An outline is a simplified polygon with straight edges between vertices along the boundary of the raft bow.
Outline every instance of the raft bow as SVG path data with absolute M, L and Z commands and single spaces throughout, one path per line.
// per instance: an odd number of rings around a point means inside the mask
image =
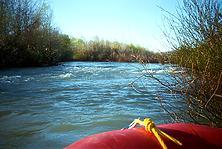
M 69 149 L 162 149 L 168 149 L 166 148 L 173 149 L 187 149 L 194 148 L 209 149 L 207 148 L 216 149 L 222 149 L 222 140 L 221 142 L 222 134 L 222 128 L 212 128 L 207 126 L 194 124 L 190 123 L 184 123 L 164 124 L 156 126 L 152 120 L 146 117 L 143 121 L 136 119 L 130 124 L 128 129 L 116 130 L 111 131 L 92 135 L 79 140 L 70 145 L 64 148 Z

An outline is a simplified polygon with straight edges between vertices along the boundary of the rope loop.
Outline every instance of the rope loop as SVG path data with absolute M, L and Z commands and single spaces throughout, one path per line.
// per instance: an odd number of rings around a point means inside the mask
M 150 118 L 145 118 L 142 122 L 139 118 L 137 119 L 136 119 L 130 124 L 128 129 L 132 129 L 133 128 L 137 126 L 135 125 L 139 125 L 138 124 L 145 127 L 146 132 L 148 132 L 154 134 L 154 136 L 155 136 L 162 147 L 163 149 L 167 149 L 167 147 L 161 137 L 161 136 L 164 137 L 165 137 L 172 141 L 178 145 L 180 145 L 181 147 L 182 143 L 181 142 L 169 135 L 157 128 L 154 123 Z

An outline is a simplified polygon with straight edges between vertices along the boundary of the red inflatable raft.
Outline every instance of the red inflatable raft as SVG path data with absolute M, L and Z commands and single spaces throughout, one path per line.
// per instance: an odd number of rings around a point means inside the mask
M 156 137 L 152 133 L 148 133 L 144 128 L 140 127 L 141 128 L 136 128 L 120 130 L 116 130 L 102 133 L 89 136 L 78 141 L 66 147 L 66 149 L 160 149 L 162 148 Z M 158 125 L 157 128 L 162 131 L 179 140 L 183 144 L 180 146 L 166 138 L 162 138 L 168 149 L 172 149 L 176 148 L 187 149 L 195 148 L 195 149 L 199 148 L 203 149 L 222 149 L 222 128 L 213 128 L 201 125 L 181 123 L 177 123 L 173 124 L 168 124 Z

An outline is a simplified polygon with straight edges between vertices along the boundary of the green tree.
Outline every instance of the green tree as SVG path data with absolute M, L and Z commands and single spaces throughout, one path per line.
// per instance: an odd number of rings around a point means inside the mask
M 61 34 L 52 24 L 52 13 L 49 8 L 49 5 L 43 1 L 31 0 L 1 0 L 0 5 L 0 52 L 0 67 L 15 66 L 31 66 L 50 65 L 55 64 L 62 60 L 69 60 L 72 58 L 71 53 L 71 45 L 69 37 Z

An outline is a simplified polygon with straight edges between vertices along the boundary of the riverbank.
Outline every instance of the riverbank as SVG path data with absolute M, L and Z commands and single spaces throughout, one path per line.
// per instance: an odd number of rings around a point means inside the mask
M 222 18 L 220 14 L 222 13 L 221 4 L 217 1 L 205 0 L 207 1 L 191 1 L 183 2 L 177 11 L 177 14 L 166 13 L 168 24 L 170 24 L 172 29 L 171 32 L 174 32 L 174 36 L 168 38 L 174 48 L 174 50 L 165 54 L 165 56 L 168 60 L 168 63 L 175 64 L 186 69 L 186 71 L 176 75 L 174 75 L 175 84 L 171 85 L 167 83 L 167 86 L 171 91 L 173 95 L 178 96 L 178 94 L 184 97 L 184 100 L 189 108 L 188 110 L 181 110 L 181 114 L 175 116 L 173 110 L 168 109 L 172 115 L 179 121 L 187 120 L 186 119 L 188 115 L 193 122 L 210 125 L 216 127 L 222 127 L 222 62 Z M 185 114 L 185 118 L 180 116 Z M 176 38 L 176 41 L 172 40 Z
M 0 20 L 0 68 L 7 67 L 30 67 L 49 66 L 56 65 L 60 62 L 76 60 L 80 61 L 104 61 L 127 62 L 133 62 L 138 61 L 154 63 L 159 62 L 155 54 L 147 49 L 138 45 L 121 43 L 116 41 L 99 40 L 99 38 L 95 38 L 94 40 L 86 41 L 82 39 L 75 38 L 71 38 L 67 35 L 60 32 L 58 27 L 53 24 L 52 13 L 49 4 L 45 2 L 35 1 L 23 1 L 3 0 L 0 6 L 1 13 Z

